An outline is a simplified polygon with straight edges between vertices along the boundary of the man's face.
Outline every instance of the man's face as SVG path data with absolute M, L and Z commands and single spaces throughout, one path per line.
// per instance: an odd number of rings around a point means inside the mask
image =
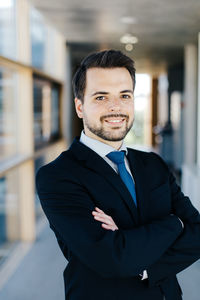
M 83 119 L 84 130 L 86 135 L 106 143 L 108 144 L 112 144 L 112 142 L 117 142 L 122 141 L 133 125 L 134 117 L 133 87 L 133 82 L 131 76 L 126 68 L 92 68 L 87 70 L 86 77 L 86 86 L 84 96 L 84 102 L 76 98 L 75 101 L 76 111 L 79 117 Z

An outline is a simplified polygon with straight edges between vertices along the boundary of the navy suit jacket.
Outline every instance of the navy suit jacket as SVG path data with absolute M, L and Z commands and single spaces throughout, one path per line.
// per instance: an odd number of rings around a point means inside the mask
M 68 150 L 63 152 L 53 161 L 40 168 L 36 177 L 36 185 L 42 207 L 49 221 L 50 227 L 55 233 L 58 243 L 68 263 L 64 272 L 65 294 L 65 299 L 72 300 L 157 300 L 162 300 L 165 294 L 165 300 L 177 300 L 182 299 L 180 287 L 176 278 L 176 274 L 186 268 L 200 258 L 200 217 L 199 213 L 190 202 L 189 198 L 182 193 L 167 165 L 160 156 L 152 152 L 149 153 L 128 148 L 128 158 L 131 171 L 135 180 L 138 207 L 136 208 L 128 190 L 119 176 L 98 154 L 80 142 L 77 136 Z M 104 229 L 99 221 L 95 220 L 92 213 L 96 206 L 112 217 L 119 229 L 115 231 Z M 149 276 L 147 280 L 141 281 L 139 274 L 146 269 Z M 184 230 L 179 218 L 184 222 Z

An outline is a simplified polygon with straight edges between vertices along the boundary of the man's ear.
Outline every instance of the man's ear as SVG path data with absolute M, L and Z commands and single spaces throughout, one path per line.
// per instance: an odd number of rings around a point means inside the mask
M 83 118 L 83 105 L 81 100 L 77 98 L 74 99 L 75 103 L 75 106 L 76 112 L 79 118 Z

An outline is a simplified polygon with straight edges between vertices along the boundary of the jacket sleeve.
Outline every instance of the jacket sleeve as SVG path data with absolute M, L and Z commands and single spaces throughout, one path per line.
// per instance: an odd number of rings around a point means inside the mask
M 168 168 L 167 164 L 163 161 L 161 157 L 155 154 L 161 161 L 165 166 L 170 174 L 171 197 L 172 201 L 172 213 L 179 217 L 184 223 L 184 228 L 183 232 L 177 239 L 161 257 L 153 264 L 149 267 L 147 269 L 149 285 L 151 287 L 160 284 L 164 280 L 171 276 L 175 275 L 186 268 L 192 264 L 200 258 L 200 215 L 196 208 L 192 204 L 189 198 L 182 193 L 180 188 L 177 184 L 175 178 Z
M 55 171 L 43 166 L 38 172 L 36 178 L 36 185 L 42 207 L 49 221 L 51 227 L 73 254 L 77 256 L 82 263 L 103 277 L 111 278 L 114 277 L 125 277 L 136 276 L 148 266 L 156 262 L 172 244 L 182 232 L 182 227 L 180 222 L 176 216 L 172 215 L 167 216 L 140 227 L 131 229 L 113 231 L 102 228 L 101 223 L 95 220 L 92 213 L 95 207 L 93 200 L 83 186 L 74 179 L 72 175 L 61 179 L 56 175 Z

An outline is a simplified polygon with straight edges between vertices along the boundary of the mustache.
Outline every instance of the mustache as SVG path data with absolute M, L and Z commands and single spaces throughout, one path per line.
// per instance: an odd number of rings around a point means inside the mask
M 115 118 L 119 117 L 128 119 L 129 117 L 127 115 L 123 114 L 111 114 L 104 116 L 100 117 L 100 121 L 102 121 L 107 118 L 113 117 L 117 117 Z

